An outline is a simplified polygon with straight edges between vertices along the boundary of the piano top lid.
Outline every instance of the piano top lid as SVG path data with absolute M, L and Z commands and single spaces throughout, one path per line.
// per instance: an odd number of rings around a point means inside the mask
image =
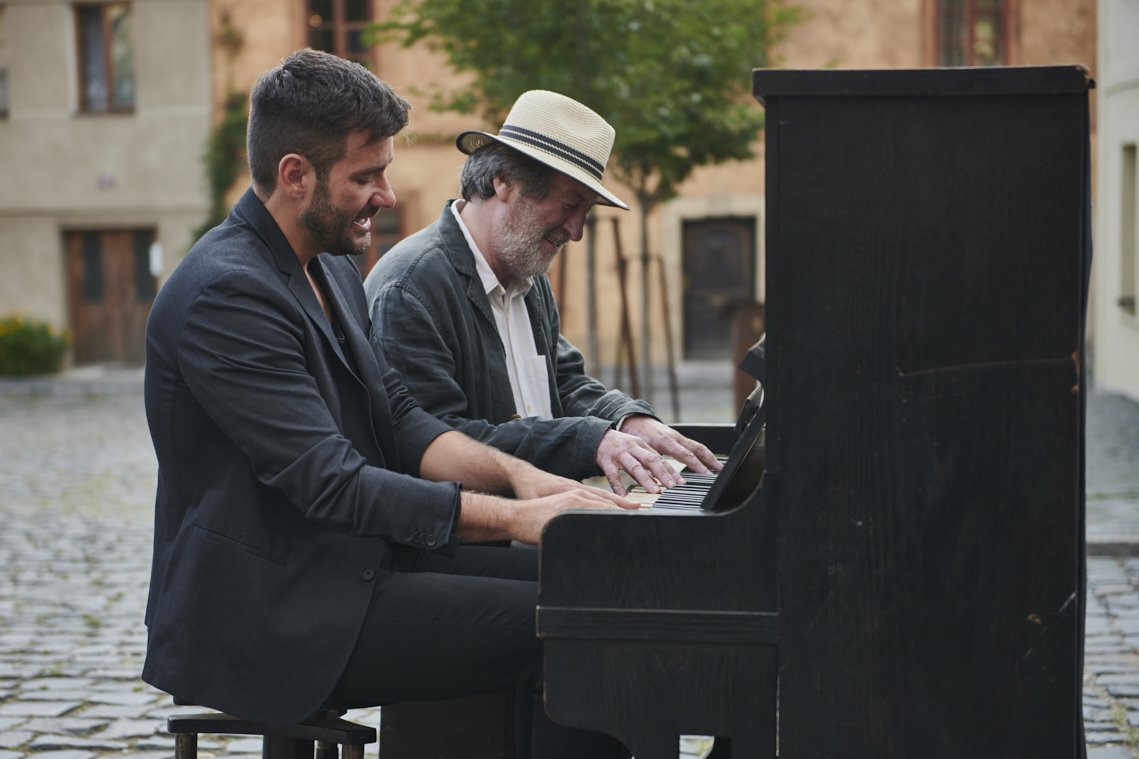
M 787 96 L 806 97 L 979 96 L 1065 94 L 1083 93 L 1095 86 L 1088 70 L 1080 65 L 1059 66 L 1011 66 L 898 69 L 753 69 L 753 95 L 763 104 L 767 98 Z

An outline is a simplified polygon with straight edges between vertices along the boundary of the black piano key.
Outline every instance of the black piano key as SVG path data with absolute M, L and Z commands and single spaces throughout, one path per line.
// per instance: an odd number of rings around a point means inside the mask
M 686 473 L 682 475 L 687 483 L 665 490 L 647 507 L 651 509 L 680 510 L 700 510 L 709 491 L 716 478 L 717 473 Z M 647 492 L 640 486 L 636 486 L 630 489 L 630 494 Z

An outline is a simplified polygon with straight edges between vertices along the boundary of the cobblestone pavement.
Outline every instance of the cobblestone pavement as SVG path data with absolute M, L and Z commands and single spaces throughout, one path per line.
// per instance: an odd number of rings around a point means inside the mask
M 137 374 L 112 379 L 79 374 L 72 383 L 0 382 L 0 634 L 0 759 L 89 759 L 114 754 L 167 759 L 172 755 L 173 740 L 164 733 L 165 717 L 175 711 L 168 696 L 139 681 L 145 643 L 143 619 L 149 568 L 155 465 L 146 429 Z M 1092 759 L 1139 759 L 1139 558 L 1118 538 L 1139 534 L 1139 405 L 1117 396 L 1094 396 L 1089 411 L 1089 535 L 1104 537 L 1110 547 L 1089 559 L 1084 707 Z M 684 418 L 728 421 L 731 411 L 714 371 L 681 402 Z M 259 754 L 259 738 L 202 736 L 201 755 L 238 756 Z M 378 710 L 355 710 L 347 718 L 378 726 Z M 707 746 L 697 739 L 681 744 L 687 756 L 699 756 Z

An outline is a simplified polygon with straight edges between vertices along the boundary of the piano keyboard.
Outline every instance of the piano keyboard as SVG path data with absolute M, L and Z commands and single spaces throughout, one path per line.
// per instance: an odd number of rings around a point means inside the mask
M 670 458 L 665 458 L 686 480 L 685 484 L 668 489 L 661 493 L 649 493 L 622 471 L 622 480 L 627 492 L 627 498 L 639 504 L 641 509 L 666 510 L 700 510 L 704 499 L 719 473 L 702 474 L 683 470 L 683 465 Z M 605 477 L 591 477 L 582 481 L 587 484 L 607 490 L 613 491 Z M 725 457 L 719 457 L 722 463 Z
M 685 485 L 676 486 L 658 494 L 647 493 L 639 485 L 630 490 L 629 497 L 641 504 L 642 509 L 649 508 L 656 510 L 701 510 L 704 499 L 716 478 L 717 473 L 703 474 L 687 472 L 682 474 L 686 481 Z

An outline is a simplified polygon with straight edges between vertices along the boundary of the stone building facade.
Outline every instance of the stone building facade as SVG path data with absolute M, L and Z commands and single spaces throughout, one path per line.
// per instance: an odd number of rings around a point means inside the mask
M 162 252 L 151 260 L 159 283 L 177 262 L 208 206 L 200 159 L 208 128 L 220 120 L 227 95 L 247 92 L 258 75 L 295 48 L 308 44 L 361 58 L 413 103 L 412 120 L 390 172 L 400 202 L 395 212 L 380 214 L 376 255 L 393 242 L 437 219 L 447 198 L 455 197 L 463 156 L 454 147 L 454 137 L 465 128 L 494 128 L 459 115 L 431 112 L 421 92 L 428 83 L 457 77 L 439 55 L 422 48 L 407 50 L 391 45 L 354 49 L 356 12 L 382 20 L 396 0 L 91 0 L 98 5 L 127 5 L 134 14 L 136 101 L 134 113 L 88 116 L 77 106 L 74 13 L 85 4 L 54 0 L 0 0 L 0 70 L 7 65 L 8 110 L 0 119 L 0 164 L 7 175 L 21 178 L 0 187 L 0 257 L 17 276 L 0 280 L 1 311 L 25 310 L 71 327 L 73 309 L 66 281 L 67 251 L 69 230 L 139 226 L 154 230 Z M 1082 64 L 1095 71 L 1096 0 L 796 0 L 803 18 L 772 51 L 771 64 L 786 68 L 890 68 L 964 64 Z M 683 186 L 679 197 L 657 208 L 649 218 L 649 251 L 660 266 L 650 280 L 650 361 L 659 368 L 671 351 L 674 360 L 728 361 L 733 352 L 732 327 L 755 328 L 756 322 L 730 316 L 753 313 L 764 294 L 763 229 L 764 187 L 762 134 L 756 134 L 755 159 L 699 169 Z M 563 311 L 565 334 L 586 351 L 589 364 L 606 380 L 619 360 L 621 292 L 615 256 L 618 246 L 628 260 L 626 296 L 634 341 L 642 335 L 638 215 L 600 207 L 596 210 L 595 271 L 590 275 L 583 243 L 571 244 L 552 272 Z M 229 201 L 243 192 L 248 180 L 244 174 L 232 186 Z M 616 194 L 630 199 L 633 193 L 617 184 Z
M 0 278 L 0 314 L 20 314 L 70 329 L 74 336 L 73 361 L 140 363 L 145 319 L 158 282 L 192 242 L 192 232 L 207 211 L 201 156 L 210 121 L 208 6 L 207 0 L 132 0 L 128 2 L 76 3 L 65 0 L 3 0 L 0 9 L 0 177 L 0 265 L 9 275 Z
M 1095 224 L 1094 329 L 1091 345 L 1093 378 L 1098 385 L 1139 399 L 1139 316 L 1135 302 L 1139 291 L 1139 163 L 1139 64 L 1139 3 L 1134 0 L 1099 0 L 1098 118 L 1099 126 Z

